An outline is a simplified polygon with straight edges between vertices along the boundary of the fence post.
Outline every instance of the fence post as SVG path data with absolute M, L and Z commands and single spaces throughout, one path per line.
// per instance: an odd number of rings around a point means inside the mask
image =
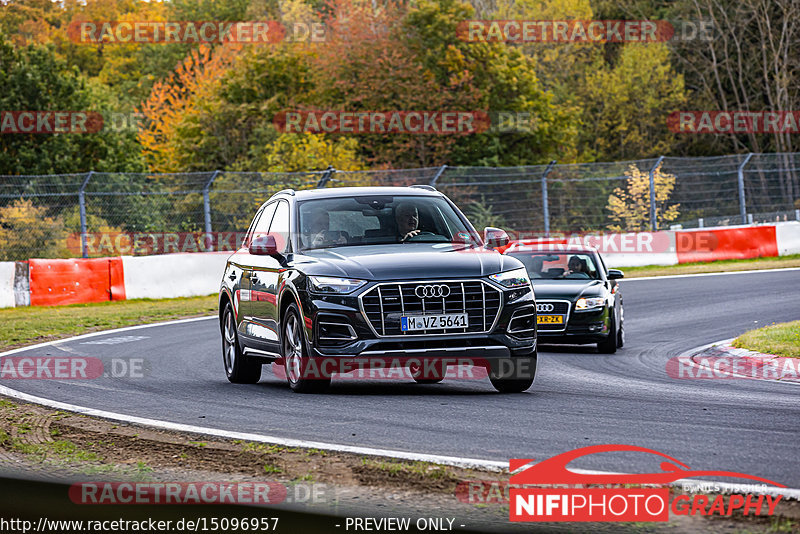
M 87 227 L 85 201 L 85 189 L 95 171 L 89 171 L 79 190 L 79 212 L 80 220 L 81 242 L 81 250 L 83 258 L 88 258 Z
M 447 165 L 442 165 L 437 172 L 430 182 L 429 185 L 435 188 L 438 180 L 445 171 L 447 169 Z
M 546 168 L 541 178 L 542 198 L 543 211 L 544 227 L 545 237 L 550 237 L 550 226 L 549 209 L 548 196 L 547 177 L 552 168 L 556 164 L 556 160 L 551 160 L 551 161 Z
M 202 193 L 203 193 L 204 217 L 204 223 L 205 239 L 212 241 L 206 243 L 209 249 L 213 248 L 213 239 L 211 239 L 212 228 L 209 189 L 220 172 L 219 170 L 215 170 L 211 177 L 204 186 Z
M 330 179 L 333 173 L 336 172 L 335 168 L 330 164 L 324 172 L 316 187 L 321 188 L 325 187 Z
M 753 153 L 749 153 L 744 160 L 739 166 L 737 170 L 738 176 L 738 187 L 739 199 L 740 213 L 742 220 L 742 224 L 747 224 L 748 220 L 747 219 L 746 204 L 744 182 L 744 168 L 747 164 L 753 155 Z
M 666 156 L 660 156 L 649 172 L 650 203 L 650 209 L 651 231 L 656 232 L 658 228 L 657 225 L 656 199 L 655 182 L 655 172 Z

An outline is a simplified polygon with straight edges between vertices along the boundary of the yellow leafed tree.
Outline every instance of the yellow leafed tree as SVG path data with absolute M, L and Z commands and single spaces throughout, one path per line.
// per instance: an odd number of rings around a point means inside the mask
M 31 200 L 20 199 L 7 206 L 0 207 L 0 260 L 26 260 L 32 257 L 43 258 L 65 257 L 67 253 L 66 240 L 66 233 L 63 222 L 60 218 L 48 217 L 46 208 L 34 206 Z
M 609 226 L 610 231 L 644 231 L 650 229 L 650 195 L 649 172 L 641 170 L 634 165 L 630 165 L 629 169 L 624 173 L 627 178 L 625 188 L 616 187 L 609 197 L 607 208 L 610 213 L 610 219 L 615 223 Z M 671 222 L 678 218 L 680 204 L 669 204 L 669 200 L 673 192 L 676 180 L 675 175 L 663 173 L 660 165 L 654 170 L 654 182 L 656 195 L 656 219 L 659 224 Z

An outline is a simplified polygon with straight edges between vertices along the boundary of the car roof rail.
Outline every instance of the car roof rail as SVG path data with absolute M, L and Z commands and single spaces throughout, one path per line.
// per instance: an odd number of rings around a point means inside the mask
M 285 193 L 291 196 L 294 196 L 295 194 L 295 190 L 290 188 L 286 189 L 284 189 L 277 192 L 272 196 Z
M 412 185 L 409 187 L 423 189 L 431 191 L 436 191 L 438 190 L 434 187 L 430 185 L 426 184 L 414 184 L 416 185 Z

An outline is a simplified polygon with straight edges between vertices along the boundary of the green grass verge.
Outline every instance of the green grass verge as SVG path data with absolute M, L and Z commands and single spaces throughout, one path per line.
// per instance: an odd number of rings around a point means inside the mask
M 633 278 L 651 276 L 660 276 L 684 274 L 693 274 L 742 271 L 764 269 L 776 269 L 794 267 L 800 267 L 800 254 L 786 256 L 739 260 L 727 260 L 708 262 L 687 263 L 678 265 L 662 266 L 655 265 L 639 267 L 620 267 L 624 272 L 626 278 Z
M 800 358 L 800 320 L 791 322 L 771 325 L 747 332 L 734 340 L 733 345 L 738 348 L 743 348 L 768 354 L 773 354 L 781 356 Z
M 217 311 L 217 295 L 212 296 L 166 299 L 146 299 L 46 307 L 37 306 L 0 309 L 0 351 L 25 344 L 47 341 L 95 331 L 182 318 L 210 315 Z

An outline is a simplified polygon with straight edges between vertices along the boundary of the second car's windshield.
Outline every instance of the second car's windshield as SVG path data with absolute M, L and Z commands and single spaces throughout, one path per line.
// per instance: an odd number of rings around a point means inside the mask
M 310 200 L 299 203 L 300 244 L 302 249 L 311 249 L 347 246 L 412 242 L 451 242 L 465 244 L 478 244 L 480 239 L 463 222 L 448 202 L 444 198 L 407 195 L 376 195 Z
M 529 274 L 532 279 L 585 280 L 591 279 L 596 280 L 601 278 L 592 254 L 580 253 L 559 253 L 537 252 L 535 253 L 511 253 L 511 255 L 523 262 Z

